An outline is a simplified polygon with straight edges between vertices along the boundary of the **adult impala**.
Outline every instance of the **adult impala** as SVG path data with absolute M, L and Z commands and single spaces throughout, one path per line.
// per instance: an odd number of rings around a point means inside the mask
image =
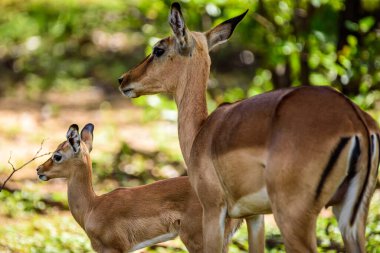
M 246 13 L 226 21 L 206 32 L 192 32 L 187 29 L 178 3 L 172 3 L 169 20 L 174 35 L 161 40 L 153 47 L 153 53 L 119 79 L 120 89 L 125 96 L 133 98 L 141 95 L 165 92 L 173 94 L 179 111 L 178 116 L 180 146 L 187 165 L 190 181 L 200 199 L 203 209 L 203 224 L 205 252 L 214 253 L 222 251 L 225 216 L 247 218 L 250 242 L 260 250 L 263 243 L 263 223 L 260 215 L 272 212 L 282 234 L 287 252 L 317 252 L 315 229 L 317 216 L 324 206 L 332 206 L 338 221 L 347 252 L 365 252 L 365 225 L 370 199 L 374 191 L 379 159 L 379 128 L 373 119 L 340 93 L 328 87 L 304 87 L 276 90 L 234 103 L 221 106 L 208 116 L 205 95 L 211 64 L 208 52 L 217 45 L 226 41 Z
M 91 180 L 92 167 L 89 153 L 92 149 L 93 133 L 94 126 L 88 123 L 79 134 L 78 125 L 72 124 L 67 133 L 67 140 L 60 144 L 50 159 L 38 167 L 37 172 L 41 180 L 48 180 L 54 178 L 68 178 L 68 199 L 71 212 L 75 219 L 87 234 L 95 251 L 102 253 L 121 253 L 134 251 L 154 244 L 172 239 L 179 235 L 189 252 L 196 253 L 203 252 L 202 239 L 202 208 L 191 186 L 187 177 L 180 177 L 156 182 L 148 185 L 129 188 L 119 188 L 103 195 L 97 196 L 93 190 Z M 239 220 L 228 219 L 228 223 L 225 235 L 224 251 L 227 251 L 228 241 L 232 234 L 240 224 Z

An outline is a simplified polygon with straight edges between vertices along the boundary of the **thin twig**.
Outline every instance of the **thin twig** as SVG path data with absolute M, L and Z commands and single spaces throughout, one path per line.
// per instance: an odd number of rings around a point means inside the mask
M 7 177 L 3 183 L 0 188 L 0 192 L 3 190 L 6 184 L 10 179 L 13 175 L 13 174 L 19 170 L 20 170 L 35 160 L 41 157 L 48 155 L 49 155 L 53 152 L 48 152 L 43 154 L 39 154 L 42 150 L 45 139 L 41 141 L 41 143 L 39 148 L 35 154 L 33 158 L 26 162 L 22 165 L 20 167 L 16 168 L 11 161 L 12 156 L 12 152 L 11 152 L 8 160 L 8 164 L 11 166 L 12 170 L 11 174 Z

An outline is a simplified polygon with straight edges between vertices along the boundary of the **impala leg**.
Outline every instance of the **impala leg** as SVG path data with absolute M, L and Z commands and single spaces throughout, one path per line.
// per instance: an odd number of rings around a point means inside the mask
M 201 226 L 192 227 L 193 230 L 182 231 L 181 230 L 179 235 L 182 241 L 186 247 L 189 253 L 202 253 L 203 251 L 203 245 L 202 228 L 202 224 L 199 225 Z M 185 229 L 190 228 L 190 224 L 189 227 L 183 229 Z
M 365 230 L 369 207 L 371 198 L 376 186 L 376 177 L 372 177 L 369 182 L 365 193 L 355 216 L 353 213 L 355 209 L 354 206 L 356 202 L 355 193 L 360 189 L 358 186 L 359 184 L 352 181 L 347 191 L 346 196 L 342 202 L 338 204 L 333 206 L 333 210 L 334 214 L 338 221 L 339 228 L 345 245 L 346 252 L 351 253 L 359 253 L 366 252 L 365 247 Z M 358 180 L 358 177 L 352 179 L 354 180 Z
M 317 253 L 316 228 L 316 219 L 322 207 L 316 206 L 316 203 L 311 202 L 307 193 L 303 193 L 299 190 L 294 191 L 283 188 L 276 188 L 277 185 L 271 184 L 272 187 L 268 187 L 268 193 L 271 200 L 273 215 L 283 237 L 286 252 L 297 253 Z
M 246 218 L 246 220 L 248 231 L 249 253 L 264 253 L 265 245 L 265 230 L 264 219 L 264 215 L 256 215 L 258 216 L 253 216 L 249 218 Z
M 92 239 L 90 236 L 91 245 L 94 250 L 95 251 L 100 253 L 103 252 L 104 249 L 102 243 L 98 240 L 92 237 Z
M 340 203 L 333 205 L 333 212 L 338 221 L 339 228 L 344 242 L 346 252 L 351 253 L 361 253 L 366 252 L 365 247 L 365 230 L 369 207 L 371 198 L 376 188 L 377 176 L 377 170 L 379 166 L 379 160 L 378 153 L 380 140 L 373 135 L 371 137 L 372 144 L 371 155 L 371 164 L 365 164 L 366 168 L 356 168 L 359 172 L 349 182 L 348 188 L 345 194 L 345 196 Z M 367 185 L 365 184 L 365 176 L 358 174 L 362 171 L 367 171 L 364 169 L 369 169 L 371 174 L 369 176 Z M 363 196 L 359 197 L 362 190 Z M 355 207 L 358 203 L 360 205 L 355 208 Z M 360 182 L 362 179 L 364 182 Z
M 202 213 L 201 209 L 197 208 L 190 208 L 186 213 L 183 219 L 180 224 L 179 236 L 189 252 L 190 253 L 203 253 L 202 218 Z
M 366 214 L 358 215 L 354 224 L 350 226 L 350 215 L 347 215 L 346 210 L 342 208 L 345 205 L 336 205 L 338 206 L 333 206 L 333 210 L 334 214 L 338 221 L 339 228 L 344 242 L 346 253 L 356 253 L 365 252 L 365 230 Z
M 275 219 L 277 223 L 283 237 L 285 246 L 286 252 L 312 253 L 316 253 L 317 251 L 316 232 L 315 234 L 316 227 L 316 223 L 317 215 L 307 215 L 308 209 L 301 212 L 292 210 L 288 211 L 278 210 L 278 209 L 273 211 Z
M 190 182 L 195 191 L 203 210 L 202 215 L 203 248 L 203 253 L 222 253 L 225 242 L 225 232 L 230 229 L 225 229 L 226 225 L 227 211 L 227 204 L 225 200 L 223 191 L 218 182 L 219 181 L 218 177 L 213 168 L 213 163 L 205 155 L 205 153 L 198 154 L 197 152 L 191 155 L 198 158 L 199 162 L 190 165 L 188 171 Z
M 218 208 L 214 207 L 215 208 L 204 208 L 203 213 L 203 235 L 204 253 L 219 253 L 223 252 L 225 223 L 227 212 L 227 207 L 222 207 Z
M 225 224 L 225 231 L 224 238 L 223 253 L 227 253 L 228 251 L 229 244 L 234 234 L 239 228 L 241 225 L 243 220 L 241 219 L 239 219 L 227 218 Z

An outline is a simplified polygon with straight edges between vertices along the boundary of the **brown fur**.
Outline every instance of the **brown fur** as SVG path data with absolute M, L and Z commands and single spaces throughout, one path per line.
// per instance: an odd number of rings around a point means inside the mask
M 190 252 L 196 253 L 203 252 L 202 235 L 202 208 L 189 182 L 188 177 L 180 177 L 156 182 L 152 184 L 130 188 L 119 188 L 106 194 L 97 196 L 93 190 L 91 176 L 91 160 L 88 150 L 92 145 L 92 135 L 82 132 L 82 138 L 80 152 L 75 155 L 68 141 L 61 143 L 53 154 L 61 154 L 63 157 L 61 162 L 56 162 L 51 158 L 37 168 L 38 175 L 44 175 L 48 179 L 62 177 L 68 179 L 68 197 L 70 209 L 74 218 L 85 231 L 90 239 L 95 251 L 104 253 L 113 252 L 129 252 L 137 244 L 168 233 L 178 234 Z M 230 236 L 240 225 L 240 221 L 228 219 L 225 235 L 226 246 Z
M 272 212 L 283 236 L 287 252 L 317 252 L 315 225 L 319 211 L 331 200 L 344 240 L 347 252 L 365 252 L 365 239 L 364 230 L 370 199 L 374 190 L 379 156 L 379 143 L 369 143 L 371 135 L 377 135 L 380 131 L 375 121 L 343 95 L 330 88 L 324 87 L 304 87 L 283 89 L 266 93 L 228 105 L 221 106 L 208 117 L 205 92 L 210 69 L 210 59 L 208 52 L 215 44 L 226 39 L 222 34 L 230 34 L 229 27 L 224 23 L 206 33 L 189 32 L 195 45 L 191 57 L 178 54 L 175 45 L 167 43 L 167 54 L 157 58 L 152 57 L 149 68 L 136 75 L 137 69 L 133 69 L 123 75 L 123 81 L 120 87 L 121 91 L 131 87 L 135 90 L 134 95 L 123 93 L 130 97 L 160 92 L 167 92 L 173 94 L 178 108 L 178 126 L 180 146 L 187 165 L 190 181 L 196 192 L 203 207 L 203 224 L 205 252 L 212 253 L 221 252 L 223 243 L 223 225 L 219 221 L 225 214 L 231 217 L 253 219 L 247 223 L 253 227 L 250 232 L 250 252 L 263 252 L 263 227 L 259 215 Z M 359 137 L 361 153 L 356 168 L 356 173 L 342 193 L 338 191 L 339 185 L 346 179 L 348 166 L 351 156 L 351 149 L 355 136 Z M 341 139 L 349 137 L 350 141 L 341 151 L 321 184 L 321 178 L 334 149 Z M 377 152 L 370 151 L 371 144 L 377 146 Z M 320 183 L 320 191 L 315 198 L 318 184 Z M 357 215 L 353 206 L 358 203 Z M 173 41 L 171 36 L 164 41 Z M 138 82 L 130 78 L 135 75 Z M 350 225 L 352 215 L 354 223 Z M 219 34 L 209 35 L 215 31 Z M 360 198 L 360 190 L 364 192 Z

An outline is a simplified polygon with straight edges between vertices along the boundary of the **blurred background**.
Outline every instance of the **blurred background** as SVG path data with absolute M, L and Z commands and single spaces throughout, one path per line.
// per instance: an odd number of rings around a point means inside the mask
M 12 170 L 8 163 L 9 159 L 17 167 L 31 159 L 44 139 L 42 153 L 54 150 L 65 138 L 67 128 L 74 122 L 82 126 L 88 122 L 95 123 L 93 162 L 95 190 L 100 194 L 121 186 L 134 186 L 186 174 L 177 139 L 177 111 L 171 97 L 163 95 L 148 96 L 130 100 L 122 97 L 118 90 L 117 78 L 151 52 L 152 46 L 157 40 L 171 34 L 167 19 L 171 1 L 129 0 L 21 0 L 1 0 L 0 5 L 0 179 L 2 183 Z M 192 30 L 204 31 L 221 22 L 249 9 L 248 14 L 238 26 L 229 42 L 211 52 L 212 68 L 208 88 L 209 112 L 225 100 L 230 102 L 270 90 L 284 87 L 304 85 L 329 85 L 343 92 L 380 122 L 380 0 L 208 0 L 181 1 L 187 26 Z M 92 252 L 88 239 L 71 216 L 67 204 L 65 180 L 38 181 L 34 169 L 48 157 L 33 162 L 14 175 L 0 194 L 0 252 Z M 336 221 L 332 218 L 331 209 L 323 211 L 318 223 L 318 242 L 320 252 L 344 252 Z M 367 228 L 367 252 L 380 252 L 380 194 L 378 189 L 372 201 Z M 281 238 L 272 217 L 267 215 L 267 252 L 284 252 Z M 229 252 L 247 252 L 247 229 L 243 226 L 234 237 Z M 180 240 L 174 240 L 140 252 L 185 252 Z

